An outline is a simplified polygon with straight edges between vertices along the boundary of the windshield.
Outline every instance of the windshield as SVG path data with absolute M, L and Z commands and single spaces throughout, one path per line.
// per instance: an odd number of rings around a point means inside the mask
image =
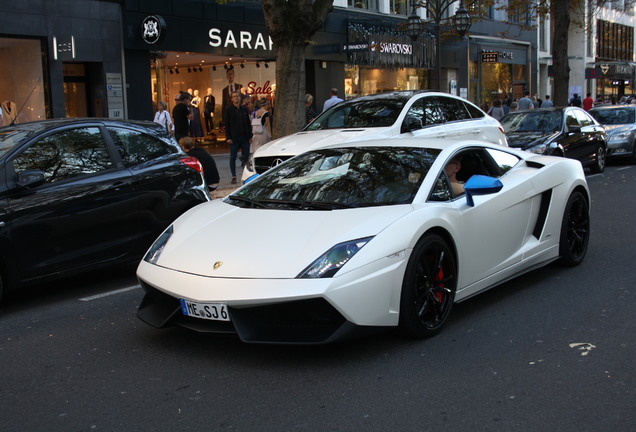
M 311 123 L 304 129 L 311 131 L 325 129 L 358 128 L 379 127 L 388 127 L 394 124 L 408 99 L 398 98 L 378 98 L 373 100 L 354 99 L 354 100 L 339 103 L 321 114 Z
M 439 151 L 430 149 L 387 147 L 356 147 L 354 148 L 324 149 L 306 153 L 293 158 L 264 174 L 235 193 L 226 198 L 226 202 L 243 207 L 309 210 L 330 210 L 340 208 L 378 206 L 411 203 Z
M 501 121 L 506 133 L 517 132 L 557 132 L 562 130 L 562 111 L 534 111 L 530 110 L 519 113 L 511 114 L 504 117 Z
M 590 113 L 596 120 L 602 124 L 607 125 L 616 125 L 634 123 L 636 122 L 635 113 L 636 115 L 636 110 L 632 109 L 620 108 L 615 109 L 607 109 L 591 110 Z

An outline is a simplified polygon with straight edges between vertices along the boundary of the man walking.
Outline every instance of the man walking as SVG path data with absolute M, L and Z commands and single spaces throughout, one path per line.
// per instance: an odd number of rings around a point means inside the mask
M 226 141 L 230 146 L 230 169 L 232 177 L 231 181 L 232 185 L 237 183 L 235 162 L 240 148 L 242 154 L 241 159 L 242 167 L 248 161 L 250 149 L 250 143 L 252 136 L 252 130 L 249 115 L 245 107 L 241 105 L 241 99 L 240 92 L 234 91 L 231 95 L 231 104 L 223 112 L 223 119 L 225 126 Z
M 338 95 L 338 89 L 333 87 L 330 91 L 330 98 L 326 100 L 323 106 L 323 112 L 325 111 L 332 106 L 338 103 L 343 101 L 343 99 L 339 98 Z
M 518 106 L 519 110 L 524 110 L 533 109 L 534 105 L 532 101 L 529 97 L 530 93 L 527 89 L 524 93 L 524 97 L 519 100 L 518 102 Z

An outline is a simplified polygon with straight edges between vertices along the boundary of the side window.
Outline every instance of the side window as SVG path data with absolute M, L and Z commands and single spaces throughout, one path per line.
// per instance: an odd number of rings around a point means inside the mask
M 175 153 L 176 149 L 158 138 L 129 129 L 108 127 L 108 129 L 112 137 L 121 156 L 123 162 L 126 167 L 131 167 L 168 154 Z
M 12 161 L 15 173 L 27 170 L 39 170 L 44 172 L 47 183 L 51 183 L 78 176 L 97 173 L 111 168 L 113 164 L 99 128 L 95 127 L 87 127 L 67 130 L 49 135 L 30 146 Z
M 463 102 L 466 109 L 470 115 L 471 118 L 483 118 L 486 114 L 481 110 L 475 106 L 469 103 Z
M 420 124 L 419 128 L 423 127 L 426 123 L 425 124 L 424 107 L 424 97 L 415 101 L 409 109 L 405 117 L 404 124 L 410 127 L 414 124 Z
M 443 171 L 438 178 L 434 186 L 429 199 L 431 201 L 448 201 L 452 199 L 451 187 L 450 187 L 448 179 Z
M 573 111 L 571 110 L 566 113 L 566 117 L 565 122 L 567 127 L 574 126 L 576 127 L 580 125 L 579 124 L 577 119 Z
M 500 171 L 500 175 L 496 176 L 498 177 L 502 176 L 515 166 L 521 160 L 516 156 L 509 153 L 497 150 L 491 149 L 486 149 L 486 152 L 490 155 Z
M 442 102 L 440 98 L 436 97 L 426 97 L 421 100 L 424 102 L 423 115 L 422 122 L 424 126 L 428 126 L 432 125 L 446 123 L 444 122 L 448 121 L 446 110 L 446 106 Z
M 465 107 L 464 103 L 461 101 L 453 98 L 447 97 L 438 97 L 440 106 L 444 111 L 447 122 L 469 119 L 471 118 Z
M 580 111 L 576 110 L 574 111 L 575 113 L 577 118 L 582 126 L 589 126 L 594 124 L 593 120 L 591 119 L 587 113 Z

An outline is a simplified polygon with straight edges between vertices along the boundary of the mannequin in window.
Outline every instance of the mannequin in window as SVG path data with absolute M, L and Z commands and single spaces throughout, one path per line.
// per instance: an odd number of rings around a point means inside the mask
M 214 128 L 214 122 L 215 98 L 212 94 L 212 88 L 208 88 L 207 93 L 204 97 L 203 101 L 204 107 L 204 116 L 206 132 L 207 135 L 212 135 Z
M 226 71 L 226 77 L 229 84 L 222 90 L 222 112 L 225 112 L 225 110 L 228 106 L 232 105 L 231 92 L 236 91 L 241 92 L 242 85 L 234 82 L 235 78 L 235 72 L 233 67 L 229 67 Z
M 4 125 L 10 125 L 16 122 L 17 112 L 17 108 L 15 103 L 9 100 L 6 100 L 1 103 L 2 119 Z
M 199 107 L 201 100 L 198 90 L 193 90 L 193 98 L 191 102 L 191 106 L 192 118 L 190 124 L 190 136 L 196 140 L 204 137 L 202 128 L 200 111 Z

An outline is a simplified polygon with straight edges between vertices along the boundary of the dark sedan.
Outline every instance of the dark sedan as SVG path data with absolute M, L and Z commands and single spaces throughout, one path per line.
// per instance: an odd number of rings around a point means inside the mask
M 579 160 L 583 166 L 591 168 L 592 172 L 599 173 L 604 171 L 605 165 L 608 138 L 603 126 L 584 110 L 576 107 L 567 107 L 563 108 L 550 108 L 534 109 L 509 113 L 501 120 L 510 147 L 515 147 L 538 154 L 561 156 Z
M 597 121 L 605 126 L 609 138 L 607 151 L 608 157 L 614 157 L 625 156 L 631 159 L 632 162 L 636 162 L 636 105 L 631 104 L 627 105 L 607 106 L 601 106 L 593 108 L 589 112 Z
M 210 199 L 198 160 L 186 155 L 160 125 L 150 122 L 93 119 L 59 119 L 21 124 L 0 128 L 0 294 L 14 288 L 58 276 L 140 259 L 157 236 L 176 218 L 191 207 Z

